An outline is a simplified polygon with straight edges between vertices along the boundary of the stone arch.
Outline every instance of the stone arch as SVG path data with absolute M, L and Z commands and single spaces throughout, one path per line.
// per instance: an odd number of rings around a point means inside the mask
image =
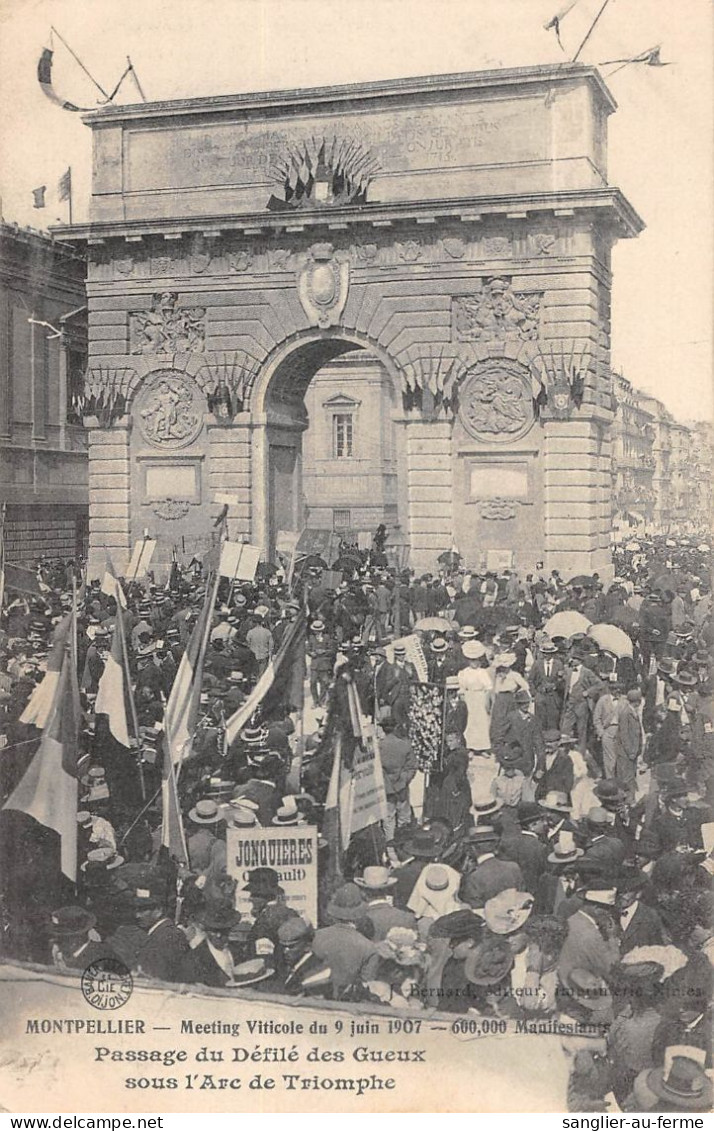
M 253 414 L 263 414 L 280 396 L 281 388 L 291 375 L 295 382 L 296 399 L 302 399 L 311 379 L 320 368 L 341 354 L 360 348 L 370 352 L 383 364 L 393 383 L 396 396 L 402 397 L 403 385 L 399 368 L 395 360 L 377 341 L 354 329 L 340 326 L 325 330 L 312 329 L 296 332 L 278 344 L 266 357 L 259 369 L 251 388 L 249 408 Z

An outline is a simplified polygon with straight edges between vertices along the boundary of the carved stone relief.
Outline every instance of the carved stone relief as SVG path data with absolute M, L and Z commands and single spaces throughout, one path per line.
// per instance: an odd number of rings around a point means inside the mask
M 479 507 L 479 512 L 482 518 L 489 520 L 494 520 L 501 521 L 513 519 L 516 515 L 517 502 L 506 498 L 494 497 L 495 498 L 483 500 Z
M 459 417 L 466 431 L 475 438 L 491 443 L 517 439 L 528 431 L 534 420 L 533 398 L 528 377 L 522 366 L 500 358 L 494 358 L 479 364 L 465 380 L 459 390 Z
M 147 311 L 138 311 L 130 313 L 130 352 L 136 354 L 154 354 L 184 352 L 203 349 L 205 338 L 205 308 L 179 306 L 177 293 L 163 292 L 155 295 L 151 309 Z
M 136 399 L 133 416 L 144 439 L 160 448 L 179 448 L 187 446 L 196 438 L 202 428 L 204 408 L 201 395 L 195 383 L 178 370 L 167 369 L 158 372 L 147 378 Z
M 153 512 L 156 516 L 165 520 L 174 521 L 184 517 L 189 512 L 190 506 L 188 502 L 181 500 L 175 500 L 169 498 L 158 503 L 152 508 Z
M 298 294 L 304 310 L 311 324 L 324 328 L 337 324 L 346 303 L 349 284 L 349 263 L 345 257 L 336 255 L 332 243 L 317 243 L 310 248 L 308 259 L 297 275 Z
M 509 277 L 494 277 L 484 279 L 480 291 L 470 295 L 454 296 L 452 303 L 452 322 L 454 339 L 461 341 L 476 341 L 486 344 L 520 340 L 524 341 L 535 340 L 538 336 L 542 294 L 533 292 L 514 292 Z

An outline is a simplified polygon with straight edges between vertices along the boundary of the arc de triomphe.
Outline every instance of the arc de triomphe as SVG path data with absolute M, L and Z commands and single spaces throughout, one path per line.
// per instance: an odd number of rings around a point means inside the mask
M 455 544 L 472 565 L 488 550 L 511 551 L 517 566 L 608 574 L 611 515 L 609 426 L 613 410 L 609 371 L 611 251 L 615 239 L 638 235 L 643 223 L 607 176 L 607 120 L 615 106 L 596 69 L 578 64 L 103 108 L 84 118 L 93 131 L 94 157 L 90 223 L 58 231 L 59 238 L 86 241 L 88 256 L 90 557 L 101 568 L 107 548 L 120 569 L 145 527 L 160 540 L 155 563 L 167 563 L 173 546 L 200 550 L 224 494 L 231 496 L 231 533 L 271 549 L 277 528 L 298 528 L 301 520 L 300 458 L 305 389 L 318 368 L 341 353 L 361 347 L 377 356 L 394 382 L 400 519 L 416 569 L 433 568 L 439 553 Z

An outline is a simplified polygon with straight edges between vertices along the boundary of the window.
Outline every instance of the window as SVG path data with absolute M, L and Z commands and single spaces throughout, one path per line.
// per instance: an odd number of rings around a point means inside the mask
M 350 528 L 351 524 L 351 512 L 347 509 L 335 509 L 333 512 L 333 528 L 335 531 Z
M 333 456 L 338 459 L 352 457 L 354 433 L 353 424 L 353 413 L 336 413 L 333 417 Z

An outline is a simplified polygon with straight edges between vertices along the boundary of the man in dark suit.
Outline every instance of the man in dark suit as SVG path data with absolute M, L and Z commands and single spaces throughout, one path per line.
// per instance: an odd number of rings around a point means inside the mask
M 559 728 L 563 705 L 564 667 L 562 659 L 558 656 L 556 647 L 550 640 L 541 642 L 539 655 L 532 665 L 528 679 L 534 702 L 535 715 L 543 731 Z
M 590 714 L 590 707 L 587 692 L 602 679 L 583 662 L 584 657 L 580 650 L 575 649 L 567 667 L 564 679 L 564 689 L 563 710 L 561 720 L 561 731 L 571 736 L 575 735 L 577 739 L 577 746 L 582 755 L 586 752 L 588 722 Z
M 499 854 L 504 859 L 516 863 L 521 870 L 526 891 L 536 894 L 537 888 L 546 867 L 547 850 L 540 837 L 545 835 L 546 822 L 542 809 L 534 803 L 525 802 L 518 806 L 517 814 L 520 828 L 503 836 L 501 840 Z
M 190 950 L 186 958 L 184 980 L 191 983 L 197 983 L 208 986 L 222 987 L 233 980 L 234 964 L 228 941 L 231 930 L 240 919 L 240 914 L 229 906 L 207 907 L 199 915 L 199 923 L 205 934 L 204 939 L 194 948 Z
M 626 852 L 625 846 L 619 838 L 612 834 L 612 816 L 603 807 L 593 807 L 588 813 L 586 819 L 586 826 L 588 834 L 587 846 L 584 858 L 585 866 L 595 866 L 606 876 L 615 876 L 624 860 Z
M 519 689 L 514 694 L 515 708 L 507 716 L 504 737 L 504 746 L 516 746 L 520 752 L 520 760 L 517 765 L 526 778 L 530 778 L 537 764 L 542 762 L 545 752 L 545 745 L 541 725 L 538 719 L 530 710 L 531 701 L 530 694 L 526 689 Z
M 148 977 L 169 982 L 181 982 L 185 979 L 186 965 L 190 948 L 186 936 L 166 913 L 158 881 L 142 880 L 147 886 L 135 888 L 136 921 L 147 936 L 137 956 L 137 970 Z
M 520 867 L 514 862 L 496 857 L 499 841 L 499 834 L 490 826 L 478 826 L 470 832 L 468 840 L 469 856 L 473 862 L 470 868 L 466 864 L 458 896 L 472 907 L 483 907 L 486 902 L 501 891 L 512 888 L 519 891 L 523 890 L 524 880 Z
M 534 772 L 534 779 L 537 783 L 536 790 L 536 800 L 540 801 L 551 793 L 564 793 L 569 798 L 574 782 L 574 768 L 569 753 L 569 748 L 573 742 L 572 738 L 557 731 L 547 731 L 544 735 L 544 750 L 543 755 Z
M 617 885 L 617 894 L 616 907 L 619 917 L 619 925 L 621 930 L 620 949 L 622 955 L 638 947 L 647 946 L 660 946 L 665 944 L 665 934 L 661 918 L 656 910 L 642 900 L 642 894 L 649 881 L 644 874 L 632 872 L 619 878 Z

